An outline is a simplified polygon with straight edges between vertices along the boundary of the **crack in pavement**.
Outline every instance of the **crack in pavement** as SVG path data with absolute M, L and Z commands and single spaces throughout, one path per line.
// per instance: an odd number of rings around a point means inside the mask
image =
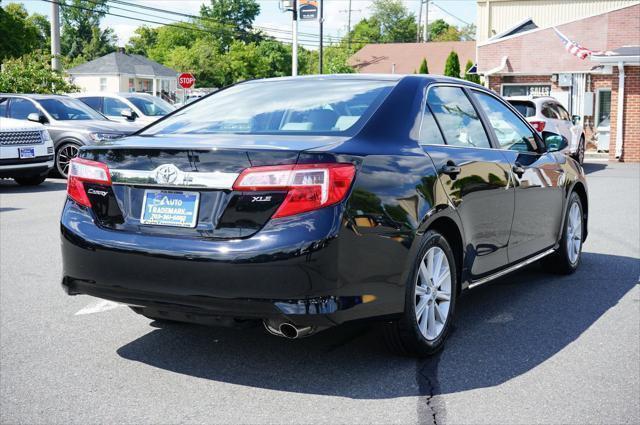
M 442 351 L 424 361 L 417 361 L 417 368 L 416 377 L 420 395 L 418 399 L 417 408 L 418 423 L 425 425 L 441 425 L 445 423 L 446 413 L 443 402 L 438 396 L 440 389 L 437 373 L 440 358 Z

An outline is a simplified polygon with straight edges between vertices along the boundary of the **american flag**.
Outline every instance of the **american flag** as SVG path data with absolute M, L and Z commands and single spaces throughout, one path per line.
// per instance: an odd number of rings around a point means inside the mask
M 584 59 L 592 55 L 607 55 L 612 53 L 608 51 L 596 51 L 589 49 L 583 47 L 576 42 L 572 41 L 557 29 L 554 27 L 555 32 L 562 41 L 564 45 L 566 50 L 573 55 L 581 59 Z

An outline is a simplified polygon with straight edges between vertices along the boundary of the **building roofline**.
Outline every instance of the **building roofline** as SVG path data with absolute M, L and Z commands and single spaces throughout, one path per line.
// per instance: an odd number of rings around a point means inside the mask
M 495 44 L 504 41 L 512 39 L 518 37 L 534 33 L 540 31 L 551 29 L 555 27 L 566 25 L 572 23 L 591 18 L 613 12 L 632 7 L 636 7 L 640 4 L 636 3 L 637 4 L 631 4 L 612 9 L 605 12 L 601 12 L 575 19 L 559 23 L 555 25 L 545 27 L 541 27 L 527 31 L 515 34 L 501 38 L 497 39 L 489 39 L 483 42 L 477 43 L 477 48 L 487 45 Z

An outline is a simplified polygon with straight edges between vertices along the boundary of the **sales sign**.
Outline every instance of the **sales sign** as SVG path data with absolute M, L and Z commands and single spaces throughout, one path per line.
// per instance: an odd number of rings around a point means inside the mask
M 318 4 L 317 0 L 298 0 L 299 10 L 299 20 L 317 20 L 318 16 Z

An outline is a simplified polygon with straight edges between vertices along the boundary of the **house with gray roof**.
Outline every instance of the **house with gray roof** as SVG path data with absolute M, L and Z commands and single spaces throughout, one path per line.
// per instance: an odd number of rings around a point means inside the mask
M 111 53 L 86 63 L 77 66 L 68 70 L 71 82 L 78 86 L 84 92 L 143 92 L 158 95 L 162 92 L 169 94 L 175 93 L 177 86 L 177 71 L 148 59 L 142 55 L 124 53 L 123 48 L 118 51 Z

